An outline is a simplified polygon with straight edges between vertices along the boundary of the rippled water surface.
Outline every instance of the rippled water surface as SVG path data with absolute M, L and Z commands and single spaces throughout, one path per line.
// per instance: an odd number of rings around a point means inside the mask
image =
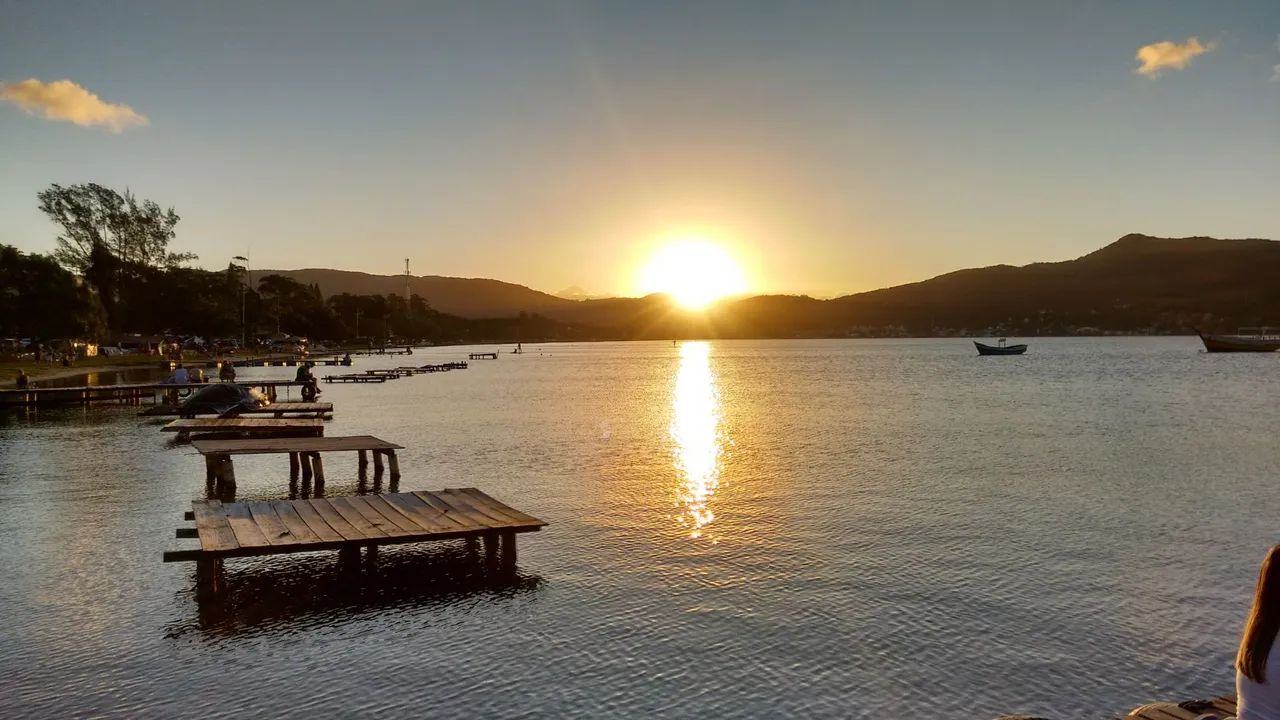
M 551 524 L 543 532 L 521 536 L 518 577 L 492 579 L 453 542 L 384 549 L 377 566 L 356 577 L 339 571 L 332 552 L 227 561 L 227 594 L 216 602 L 196 603 L 191 564 L 161 564 L 162 551 L 194 544 L 173 537 L 191 500 L 203 496 L 203 463 L 187 447 L 168 444 L 156 420 L 136 417 L 137 408 L 101 407 L 0 414 L 0 717 L 319 717 L 358 713 L 386 717 L 920 717 L 969 718 L 1024 711 L 1060 718 L 1109 717 L 1150 698 L 1186 698 L 1231 689 L 1231 657 L 1263 552 L 1279 539 L 1277 355 L 1209 356 L 1188 339 L 1037 339 L 1023 358 L 981 358 L 962 340 L 733 342 L 549 345 L 456 371 L 363 386 L 323 386 L 338 411 L 326 434 L 372 434 L 401 443 L 402 490 L 475 486 Z M 277 456 L 237 459 L 240 497 L 277 498 L 287 494 L 287 463 Z M 357 492 L 355 457 L 326 458 L 328 495 Z M 419 350 L 415 363 L 460 359 L 467 348 Z M 293 368 L 242 370 L 243 377 L 291 377 Z M 405 358 L 357 359 L 357 369 L 400 365 Z

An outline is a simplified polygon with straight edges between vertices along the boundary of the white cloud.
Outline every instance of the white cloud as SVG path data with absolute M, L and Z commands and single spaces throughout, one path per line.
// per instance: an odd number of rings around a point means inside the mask
M 126 105 L 108 103 L 78 84 L 69 80 L 59 80 L 47 83 L 33 78 L 10 84 L 0 83 L 0 99 L 14 103 L 28 113 L 33 115 L 42 114 L 46 119 L 67 121 L 83 126 L 102 126 L 114 133 L 119 133 L 128 128 L 149 125 L 149 120 Z
M 1163 69 L 1185 69 L 1195 57 L 1210 52 L 1216 48 L 1215 41 L 1204 45 L 1194 36 L 1188 38 L 1186 42 L 1181 44 L 1171 41 L 1163 41 L 1140 47 L 1134 58 L 1142 64 L 1134 72 L 1152 78 L 1158 76 Z

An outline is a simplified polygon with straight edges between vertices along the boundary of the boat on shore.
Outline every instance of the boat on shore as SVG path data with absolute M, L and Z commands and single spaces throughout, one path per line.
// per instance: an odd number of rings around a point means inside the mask
M 1242 328 L 1235 335 L 1217 334 L 1209 334 L 1196 331 L 1204 345 L 1207 352 L 1213 353 L 1220 352 L 1274 352 L 1280 349 L 1280 334 L 1272 333 L 1270 328 Z
M 1024 344 L 1007 345 L 1007 338 L 1000 338 L 997 345 L 989 345 L 975 341 L 974 342 L 980 356 L 995 355 L 1020 355 L 1025 353 L 1028 345 Z

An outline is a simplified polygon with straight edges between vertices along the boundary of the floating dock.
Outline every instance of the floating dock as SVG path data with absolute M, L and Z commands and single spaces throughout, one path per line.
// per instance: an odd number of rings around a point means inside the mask
M 349 374 L 343 375 L 328 375 L 323 377 L 323 381 L 327 383 L 380 383 L 385 382 L 390 378 L 384 375 Z
M 155 382 L 106 385 L 94 385 L 59 387 L 34 387 L 22 389 L 0 389 L 0 406 L 10 405 L 17 406 L 70 405 L 109 402 L 124 404 L 142 404 L 144 400 L 158 405 L 165 397 L 176 393 L 181 396 L 189 395 L 192 391 L 207 387 L 212 383 L 194 383 L 180 384 Z M 243 386 L 260 389 L 270 400 L 276 400 L 278 388 L 301 387 L 307 383 L 295 381 L 252 380 L 235 383 Z
M 469 359 L 473 360 L 482 359 L 491 359 L 496 360 L 500 355 L 496 352 L 491 352 L 487 353 L 469 353 Z

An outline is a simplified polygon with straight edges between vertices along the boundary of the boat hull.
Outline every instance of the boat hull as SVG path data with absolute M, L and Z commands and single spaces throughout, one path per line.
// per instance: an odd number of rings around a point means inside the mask
M 1020 355 L 1025 353 L 1027 349 L 1027 345 L 1023 344 L 1002 346 L 992 346 L 974 341 L 979 354 L 984 356 L 991 355 Z
M 1199 333 L 1198 334 L 1204 345 L 1207 352 L 1215 353 L 1220 352 L 1274 352 L 1280 349 L 1280 339 L 1266 338 L 1257 338 L 1246 336 L 1216 335 Z

